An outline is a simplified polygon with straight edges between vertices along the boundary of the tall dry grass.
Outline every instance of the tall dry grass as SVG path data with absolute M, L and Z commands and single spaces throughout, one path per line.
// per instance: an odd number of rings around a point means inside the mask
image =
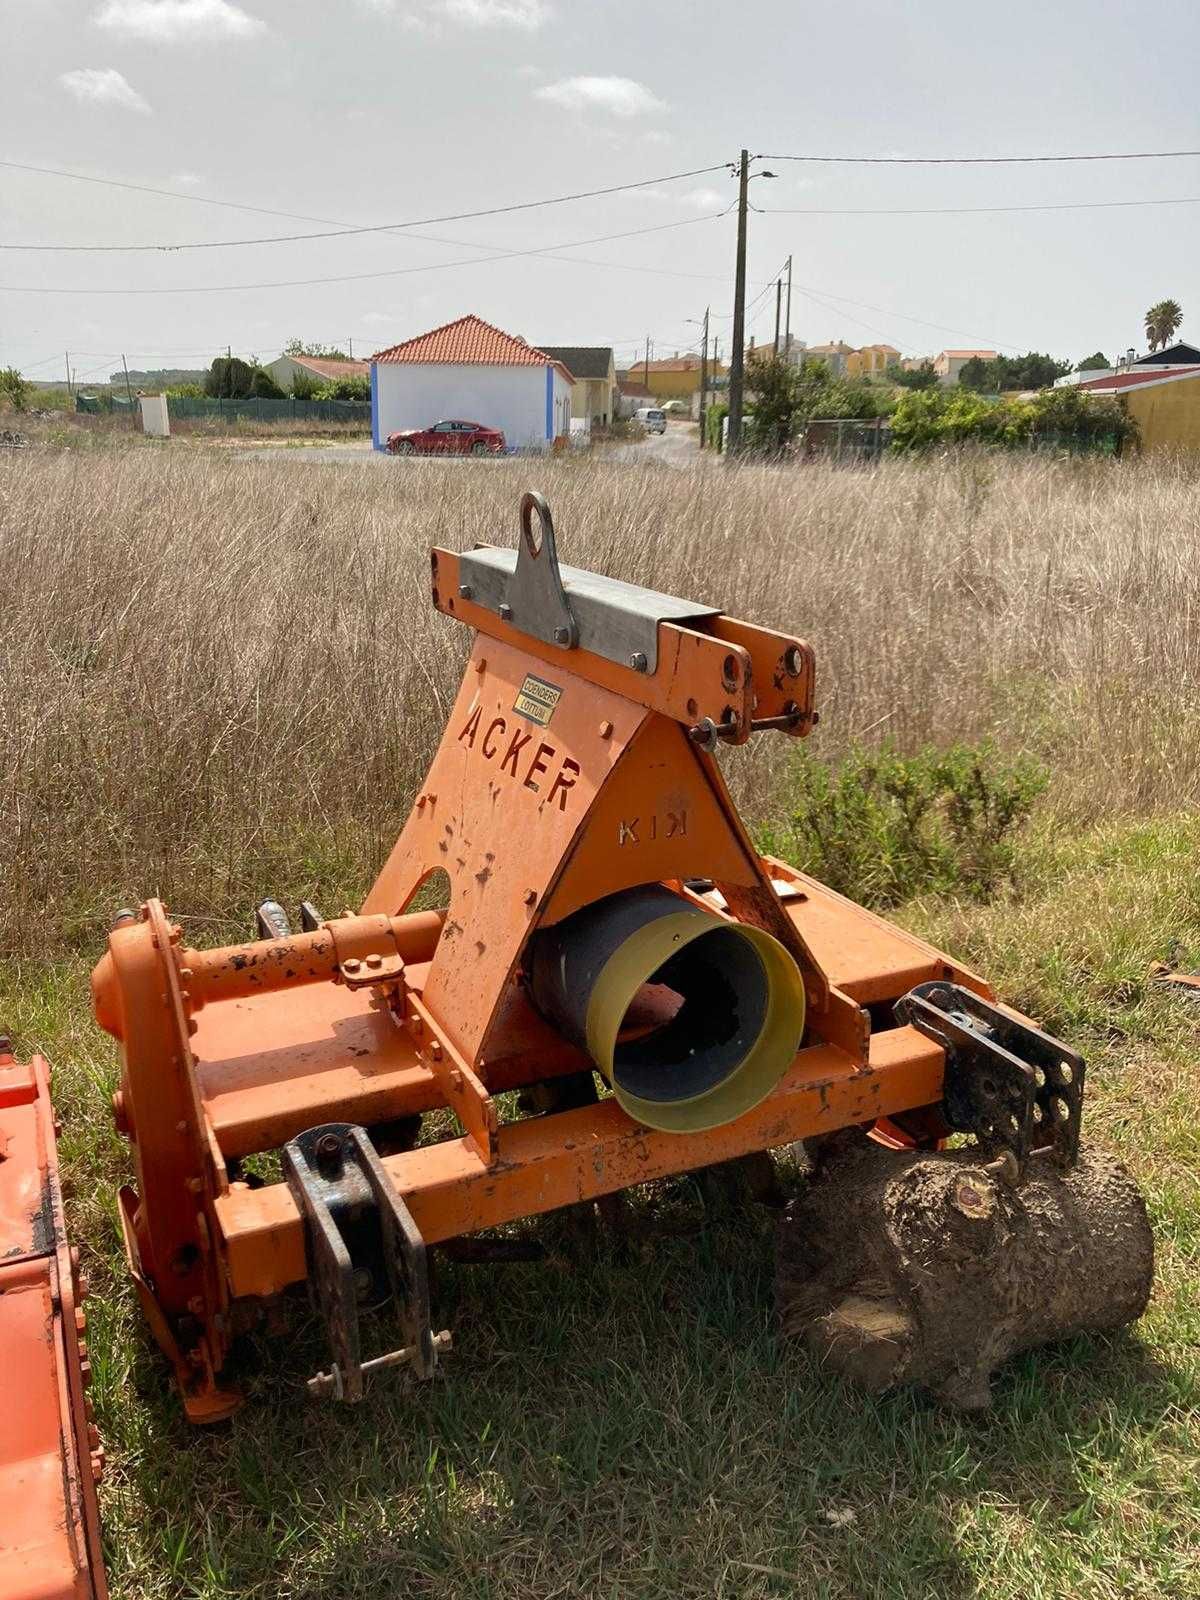
M 879 471 L 702 467 L 690 472 L 598 461 L 334 466 L 128 449 L 78 455 L 10 451 L 0 466 L 0 947 L 10 953 L 97 942 L 113 907 L 161 890 L 176 911 L 212 921 L 214 935 L 269 891 L 316 894 L 367 882 L 402 821 L 440 730 L 468 642 L 464 630 L 429 611 L 427 548 L 513 540 L 518 492 L 533 483 L 549 493 L 565 558 L 806 634 L 817 647 L 822 724 L 812 748 L 831 755 L 849 741 L 891 738 L 903 747 L 982 738 L 1039 752 L 1054 772 L 1054 802 L 1074 814 L 1181 806 L 1200 791 L 1200 478 L 1184 464 L 1062 462 L 1027 458 L 885 463 Z M 749 814 L 767 814 L 786 787 L 786 741 L 766 737 L 729 764 Z

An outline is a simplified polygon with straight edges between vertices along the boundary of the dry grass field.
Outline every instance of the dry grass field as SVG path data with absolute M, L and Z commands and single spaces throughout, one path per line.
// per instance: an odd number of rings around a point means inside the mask
M 231 459 L 227 451 L 167 448 L 32 449 L 0 456 L 0 1022 L 55 1061 L 73 1223 L 90 1269 L 98 1417 L 111 1457 L 103 1499 L 112 1583 L 119 1600 L 421 1596 L 513 1600 L 746 1597 L 1147 1600 L 1200 1594 L 1200 1143 L 1196 1013 L 1148 983 L 1153 960 L 1200 965 L 1200 477 L 1186 465 L 985 458 L 884 464 L 880 471 L 668 468 L 599 462 L 396 463 L 393 470 Z M 196 944 L 244 935 L 263 895 L 339 908 L 361 896 L 408 810 L 456 685 L 468 638 L 427 606 L 428 546 L 514 541 L 518 493 L 532 483 L 551 499 L 563 558 L 804 633 L 816 645 L 821 723 L 810 749 L 823 762 L 886 739 L 904 753 L 957 742 L 1037 758 L 1049 782 L 1019 842 L 1015 884 L 987 904 L 920 894 L 897 913 L 989 973 L 1005 992 L 1090 1054 L 1087 1130 L 1119 1150 L 1147 1187 L 1161 1265 L 1153 1309 L 1134 1334 L 1031 1354 L 1003 1373 L 991 1415 L 967 1422 L 906 1393 L 871 1402 L 825 1379 L 773 1329 L 770 1221 L 689 1181 L 663 1186 L 640 1202 L 662 1226 L 632 1248 L 580 1240 L 557 1218 L 538 1225 L 553 1247 L 548 1265 L 448 1268 L 440 1291 L 457 1350 L 431 1386 L 381 1383 L 356 1411 L 309 1408 L 301 1388 L 318 1348 L 306 1320 L 243 1358 L 252 1403 L 224 1430 L 188 1433 L 124 1281 L 112 1196 L 126 1157 L 107 1120 L 113 1053 L 90 1021 L 85 978 L 115 908 L 161 892 Z M 787 742 L 767 736 L 725 763 L 750 822 L 766 828 L 789 811 Z

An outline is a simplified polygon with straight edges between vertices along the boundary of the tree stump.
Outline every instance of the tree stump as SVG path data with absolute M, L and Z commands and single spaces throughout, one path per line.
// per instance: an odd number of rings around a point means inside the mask
M 876 1392 L 901 1383 L 918 1384 L 953 1406 L 977 1410 L 990 1404 L 989 1376 L 1017 1351 L 1085 1331 L 1117 1329 L 1142 1315 L 1153 1281 L 1153 1242 L 1142 1195 L 1122 1165 L 1108 1155 L 1084 1148 L 1075 1166 L 1065 1170 L 1043 1155 L 1030 1159 L 1023 1180 L 1011 1186 L 976 1148 L 941 1153 L 893 1151 L 860 1136 L 837 1137 L 816 1151 L 813 1178 L 781 1219 L 778 1232 L 777 1295 L 784 1332 L 801 1336 L 818 1359 Z

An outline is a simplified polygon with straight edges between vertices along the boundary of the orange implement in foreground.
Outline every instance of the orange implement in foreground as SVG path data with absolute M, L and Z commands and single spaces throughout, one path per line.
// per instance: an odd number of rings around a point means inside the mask
M 29 1064 L 15 1063 L 6 1040 L 0 1040 L 0 1596 L 7 1600 L 102 1600 L 106 1596 L 95 1487 L 103 1459 L 85 1391 L 90 1375 L 84 1344 L 83 1288 L 66 1240 L 47 1064 L 36 1055 Z
M 119 1196 L 129 1262 L 152 1330 L 173 1364 L 189 1417 L 220 1419 L 241 1400 L 222 1377 L 232 1339 L 259 1302 L 305 1280 L 327 1328 L 332 1360 L 310 1389 L 355 1401 L 373 1370 L 401 1363 L 428 1377 L 451 1336 L 434 1331 L 426 1248 L 637 1184 L 858 1125 L 893 1143 L 936 1145 L 950 1128 L 972 1130 L 1017 1171 L 1035 1146 L 1074 1159 L 1084 1076 L 1079 1058 L 992 1002 L 988 987 L 945 956 L 752 848 L 713 755 L 766 730 L 802 738 L 813 726 L 814 657 L 805 643 L 688 602 L 559 565 L 545 502 L 525 496 L 519 548 L 432 553 L 432 604 L 478 635 L 441 743 L 403 831 L 360 913 L 327 920 L 305 905 L 297 933 L 274 901 L 259 907 L 260 939 L 221 950 L 190 950 L 158 901 L 119 918 L 92 980 L 97 1018 L 123 1048 L 116 1121 L 132 1145 L 137 1181 Z M 359 1310 L 387 1298 L 395 1309 L 400 1342 L 366 1360 Z M 422 1114 L 450 1110 L 459 1131 L 420 1144 Z M 279 1150 L 284 1181 L 263 1184 L 246 1159 Z M 419 894 L 444 909 L 412 911 Z

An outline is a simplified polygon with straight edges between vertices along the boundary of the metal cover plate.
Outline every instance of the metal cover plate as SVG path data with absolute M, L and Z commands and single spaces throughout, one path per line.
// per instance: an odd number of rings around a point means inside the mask
M 690 622 L 718 616 L 720 610 L 567 565 L 558 566 L 562 585 L 579 630 L 578 646 L 618 664 L 629 666 L 634 655 L 645 655 L 647 673 L 656 671 L 659 621 Z M 471 589 L 471 600 L 497 613 L 501 604 L 512 605 L 511 625 L 541 638 L 535 617 L 523 617 L 512 593 L 518 558 L 517 549 L 483 546 L 460 555 L 460 582 Z

